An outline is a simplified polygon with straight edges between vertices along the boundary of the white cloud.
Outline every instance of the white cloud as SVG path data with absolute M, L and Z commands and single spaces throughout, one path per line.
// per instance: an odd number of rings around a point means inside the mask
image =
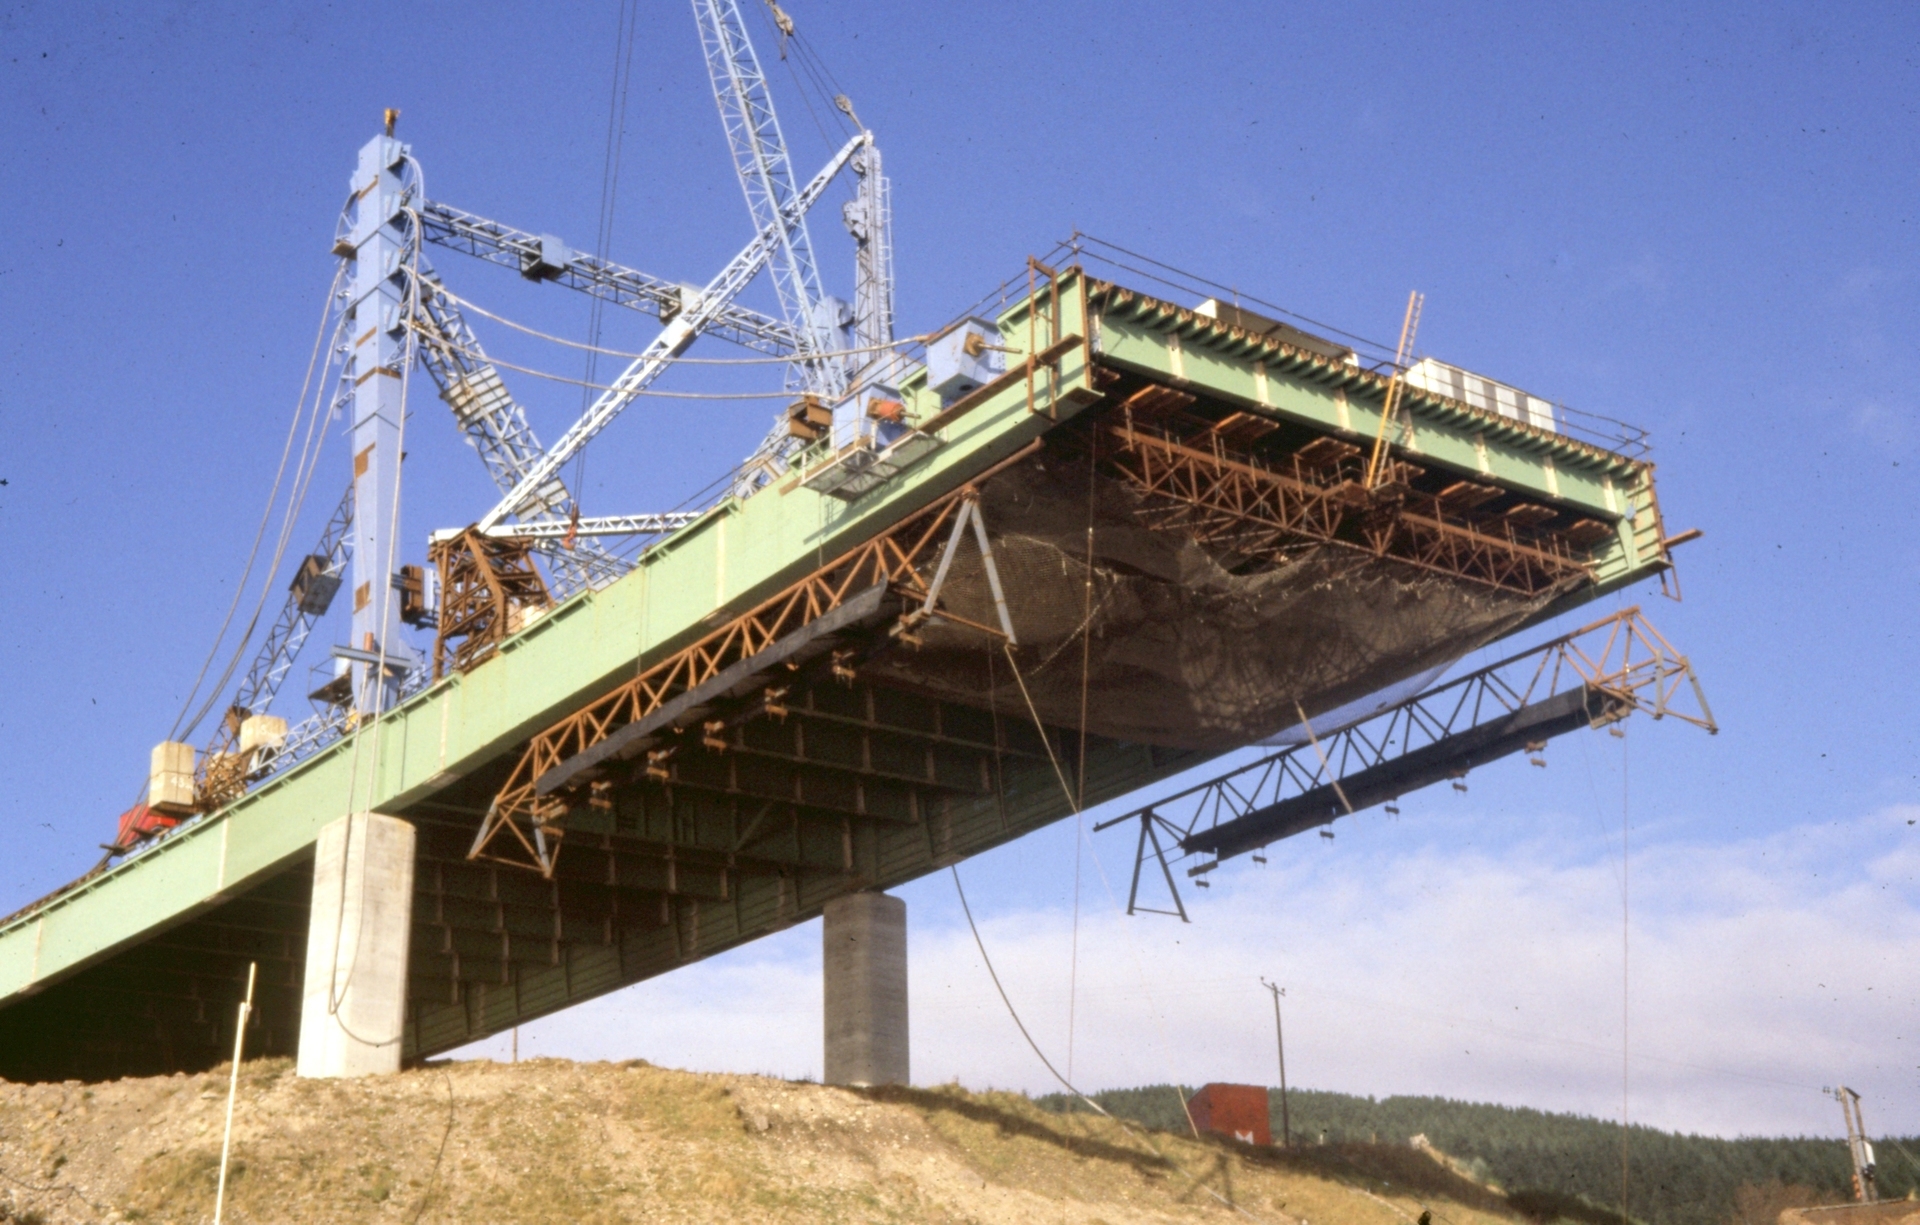
M 1082 1087 L 1275 1078 L 1272 1015 L 1261 974 L 1284 983 L 1290 1083 L 1369 1094 L 1429 1093 L 1618 1117 L 1621 1097 L 1621 918 L 1618 852 L 1559 818 L 1506 821 L 1465 813 L 1398 823 L 1375 817 L 1343 823 L 1337 843 L 1301 838 L 1274 848 L 1266 869 L 1236 860 L 1208 891 L 1186 890 L 1195 923 L 1118 914 L 1090 863 L 1080 935 L 1073 1064 Z M 1864 1094 L 1873 1131 L 1920 1133 L 1920 1093 L 1912 1019 L 1920 1014 L 1920 838 L 1905 809 L 1716 844 L 1648 839 L 1631 861 L 1631 1114 L 1652 1125 L 1725 1134 L 1832 1133 L 1840 1116 L 1817 1088 L 1844 1080 Z M 676 1066 L 817 1076 L 820 1068 L 819 926 L 814 923 L 528 1027 L 522 1051 L 593 1057 L 642 1056 Z M 914 1079 L 1046 1091 L 1054 1085 L 1007 1018 L 942 875 L 909 886 Z M 989 953 L 1022 1018 L 1056 1064 L 1066 1067 L 1071 912 L 1057 905 L 977 914 Z M 1114 888 L 1126 887 L 1111 843 L 1100 848 Z M 988 880 L 990 857 L 961 866 L 963 878 Z

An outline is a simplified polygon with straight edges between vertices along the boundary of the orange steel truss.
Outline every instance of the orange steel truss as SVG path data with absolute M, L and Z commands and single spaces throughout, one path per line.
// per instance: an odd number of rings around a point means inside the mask
M 1657 720 L 1671 717 L 1717 735 L 1719 728 L 1688 658 L 1677 651 L 1635 605 L 1582 627 L 1534 649 L 1542 658 L 1519 698 L 1523 702 L 1540 700 L 1540 695 L 1559 692 L 1568 674 L 1612 699 L 1621 719 L 1633 711 L 1645 712 Z M 1683 685 L 1693 698 L 1694 713 L 1688 712 Z M 1511 660 L 1485 668 L 1485 672 L 1506 666 Z
M 1327 439 L 1278 458 L 1263 457 L 1215 423 L 1184 413 L 1193 396 L 1153 384 L 1090 418 L 1086 437 L 1097 450 L 1100 470 L 1143 494 L 1136 513 L 1147 527 L 1184 532 L 1203 544 L 1253 557 L 1279 558 L 1303 545 L 1332 545 L 1529 597 L 1592 582 L 1578 533 L 1585 521 L 1566 532 L 1519 533 L 1501 517 L 1468 513 L 1412 486 L 1422 470 L 1397 460 L 1386 463 L 1379 486 L 1366 488 L 1358 449 Z M 985 479 L 1042 446 L 1040 441 L 896 524 L 533 737 L 490 807 L 468 855 L 553 872 L 572 802 L 549 780 L 550 795 L 541 793 L 540 778 L 729 668 L 752 658 L 879 584 L 886 584 L 910 611 L 894 630 L 907 633 L 918 619 L 935 612 L 929 594 L 942 537 Z
M 528 615 L 549 607 L 553 601 L 543 579 L 532 564 L 529 545 L 523 541 L 491 538 L 471 528 L 430 545 L 430 558 L 438 569 L 441 593 L 433 662 L 435 678 L 443 675 L 447 665 L 463 672 L 491 654 L 500 641 L 520 629 Z
M 624 684 L 533 737 L 490 808 L 468 856 L 532 867 L 551 877 L 571 804 L 559 795 L 540 796 L 535 786 L 541 775 L 733 665 L 745 661 L 881 583 L 888 584 L 908 601 L 925 601 L 929 590 L 922 574 L 941 544 L 941 535 L 963 503 L 978 496 L 972 483 L 924 508 Z
M 1549 533 L 1523 539 L 1510 525 L 1488 517 L 1473 518 L 1445 508 L 1438 496 L 1411 488 L 1420 470 L 1404 463 L 1388 463 L 1383 482 L 1370 490 L 1353 470 L 1358 460 L 1348 457 L 1317 465 L 1294 453 L 1283 470 L 1227 439 L 1209 423 L 1166 412 L 1191 401 L 1185 394 L 1155 386 L 1129 397 L 1118 420 L 1098 427 L 1102 465 L 1144 495 L 1143 517 L 1150 526 L 1189 533 L 1200 541 L 1254 556 L 1278 554 L 1308 542 L 1354 549 L 1500 589 L 1531 595 L 1593 581 L 1591 572 L 1572 544 Z

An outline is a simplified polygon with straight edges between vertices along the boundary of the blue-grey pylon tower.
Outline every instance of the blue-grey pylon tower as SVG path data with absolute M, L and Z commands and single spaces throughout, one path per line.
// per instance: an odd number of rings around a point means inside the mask
M 400 678 L 414 660 L 402 636 L 399 603 L 393 581 L 397 560 L 403 395 L 409 349 L 407 330 L 410 256 L 418 228 L 410 213 L 404 173 L 409 151 L 392 135 L 396 112 L 388 111 L 386 129 L 360 149 L 345 230 L 335 252 L 350 259 L 347 306 L 349 355 L 345 375 L 351 389 L 351 445 L 354 487 L 354 511 L 351 586 L 352 632 L 345 655 L 353 674 L 353 708 L 363 716 L 388 708 L 397 696 Z

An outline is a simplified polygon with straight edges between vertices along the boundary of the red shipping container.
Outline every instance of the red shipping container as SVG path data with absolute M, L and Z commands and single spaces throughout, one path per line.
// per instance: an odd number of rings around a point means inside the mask
M 1189 1101 L 1188 1107 L 1196 1127 L 1203 1132 L 1211 1132 L 1253 1145 L 1270 1146 L 1272 1142 L 1269 1111 L 1269 1095 L 1266 1087 L 1236 1084 L 1211 1083 L 1202 1087 Z

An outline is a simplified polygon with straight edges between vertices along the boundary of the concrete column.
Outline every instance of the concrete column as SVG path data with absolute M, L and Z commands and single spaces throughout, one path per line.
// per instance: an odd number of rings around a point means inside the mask
M 416 836 L 412 824 L 383 814 L 363 813 L 341 818 L 321 829 L 316 848 L 297 1065 L 301 1077 L 345 1077 L 396 1072 L 400 1065 L 406 996 Z
M 824 1082 L 831 1084 L 866 1086 L 909 1083 L 908 1000 L 905 902 L 880 892 L 860 892 L 833 899 L 824 908 L 823 945 L 825 1024 Z

